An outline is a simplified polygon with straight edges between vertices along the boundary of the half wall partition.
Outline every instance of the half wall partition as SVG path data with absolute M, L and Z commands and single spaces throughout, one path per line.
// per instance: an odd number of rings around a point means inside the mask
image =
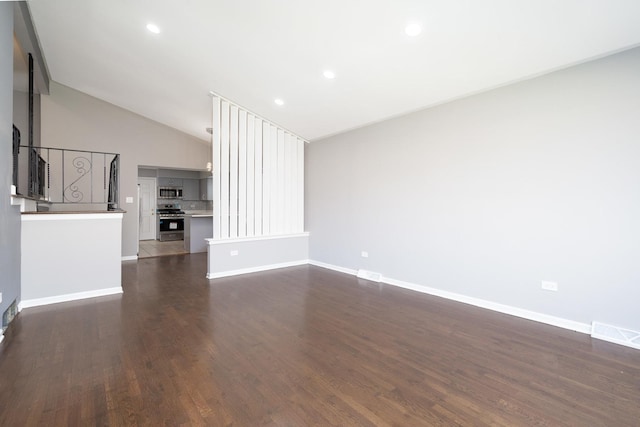
M 213 226 L 213 236 L 209 240 L 209 267 L 207 277 L 212 278 L 296 264 L 306 263 L 308 256 L 308 234 L 304 232 L 304 139 L 216 94 L 212 94 Z M 261 241 L 260 250 L 243 250 L 243 248 L 255 248 L 255 241 Z

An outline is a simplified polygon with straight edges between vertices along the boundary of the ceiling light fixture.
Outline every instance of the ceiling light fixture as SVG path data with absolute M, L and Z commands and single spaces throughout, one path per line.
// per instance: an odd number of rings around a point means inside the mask
M 149 31 L 155 34 L 159 34 L 160 33 L 160 29 L 159 28 L 156 24 L 150 23 L 148 23 L 146 27 L 148 30 Z
M 422 28 L 420 24 L 416 23 L 409 23 L 405 28 L 405 32 L 407 36 L 411 37 L 415 37 L 419 35 L 422 31 Z
M 323 73 L 324 77 L 328 79 L 334 79 L 335 77 L 335 73 L 333 71 L 329 70 L 325 70 Z
M 279 106 L 280 106 L 284 105 L 284 101 L 281 99 L 278 98 L 274 100 L 274 103 Z

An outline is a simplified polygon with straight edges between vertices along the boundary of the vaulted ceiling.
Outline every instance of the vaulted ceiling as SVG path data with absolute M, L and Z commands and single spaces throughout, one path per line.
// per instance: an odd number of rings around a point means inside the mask
M 258 0 L 55 0 L 29 0 L 29 5 L 51 77 L 55 81 L 206 140 L 210 139 L 204 128 L 211 126 L 210 90 L 216 92 L 307 139 L 312 140 L 562 68 L 640 44 L 640 1 L 634 0 Z M 404 32 L 409 23 L 419 23 L 423 31 L 413 38 Z M 146 27 L 151 22 L 159 27 L 159 34 L 151 33 Z M 327 69 L 335 73 L 333 80 L 322 76 Z M 282 106 L 274 104 L 275 98 L 284 101 Z

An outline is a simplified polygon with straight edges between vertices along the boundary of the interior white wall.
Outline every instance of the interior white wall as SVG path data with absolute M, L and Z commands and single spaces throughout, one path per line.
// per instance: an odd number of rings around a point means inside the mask
M 120 153 L 121 178 L 120 189 L 120 207 L 126 211 L 123 221 L 122 250 L 122 257 L 137 256 L 138 241 L 137 236 L 138 215 L 137 204 L 137 181 L 139 165 L 153 165 L 158 167 L 206 170 L 206 165 L 210 158 L 210 143 L 200 140 L 176 130 L 65 86 L 51 82 L 49 96 L 41 95 L 41 122 L 42 146 L 49 147 Z M 126 197 L 132 197 L 134 204 L 125 203 Z
M 13 99 L 13 20 L 14 6 L 13 2 L 0 2 L 0 164 L 0 292 L 3 296 L 0 305 L 0 316 L 14 300 L 20 298 L 20 215 L 19 206 L 11 206 L 10 190 L 12 182 L 12 133 Z
M 635 49 L 526 81 L 311 143 L 306 150 L 306 224 L 310 234 L 310 259 L 351 269 L 363 268 L 396 279 L 584 323 L 595 320 L 640 331 L 640 285 L 640 48 Z M 542 279 L 559 283 L 558 292 L 544 291 L 539 287 Z M 369 258 L 361 258 L 361 251 L 368 251 Z

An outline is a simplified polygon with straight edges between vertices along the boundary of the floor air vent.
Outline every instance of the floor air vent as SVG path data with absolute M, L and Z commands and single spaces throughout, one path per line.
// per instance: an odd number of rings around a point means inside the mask
M 382 275 L 379 273 L 364 270 L 360 269 L 357 273 L 357 277 L 359 278 L 377 282 L 380 282 L 382 279 Z
M 9 324 L 14 318 L 18 312 L 17 301 L 18 300 L 14 300 L 12 304 L 7 308 L 3 314 L 2 319 L 2 330 L 6 329 Z
M 640 332 L 622 328 L 597 322 L 592 322 L 592 331 L 591 336 L 600 339 L 635 348 L 640 350 Z

